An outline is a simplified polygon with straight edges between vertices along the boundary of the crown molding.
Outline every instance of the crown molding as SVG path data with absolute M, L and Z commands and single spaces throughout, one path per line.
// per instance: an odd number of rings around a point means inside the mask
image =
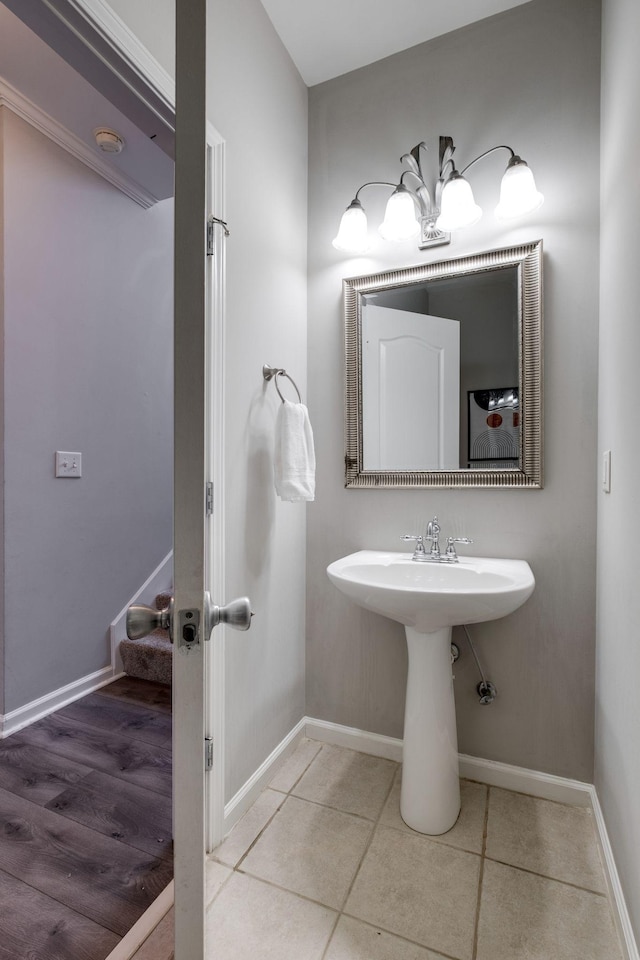
M 51 0 L 44 0 L 47 6 L 59 14 L 66 6 L 82 17 L 89 25 L 127 64 L 136 74 L 172 112 L 175 108 L 175 80 L 158 62 L 125 23 L 104 0 L 60 0 L 56 3 Z
M 6 107 L 37 130 L 103 178 L 143 208 L 148 209 L 160 199 L 100 156 L 100 154 L 5 81 L 0 78 L 0 107 Z

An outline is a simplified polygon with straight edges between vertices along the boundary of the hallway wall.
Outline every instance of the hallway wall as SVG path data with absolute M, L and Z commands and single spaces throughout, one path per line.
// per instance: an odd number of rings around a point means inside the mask
M 640 943 L 640 817 L 637 810 L 640 791 L 640 699 L 637 692 L 640 675 L 640 596 L 638 590 L 637 544 L 640 537 L 640 515 L 637 484 L 640 456 L 636 440 L 638 432 L 634 398 L 640 342 L 638 318 L 637 266 L 640 255 L 637 221 L 640 208 L 640 178 L 635 174 L 625 177 L 625 158 L 636 157 L 640 151 L 640 117 L 637 104 L 640 93 L 640 65 L 637 54 L 637 38 L 640 33 L 640 8 L 635 0 L 603 0 L 601 246 L 599 410 L 599 451 L 612 450 L 611 494 L 598 493 L 598 583 L 596 721 L 596 785 L 636 935 Z
M 145 211 L 4 106 L 0 111 L 2 127 L 3 265 L 3 379 L 5 563 L 4 657 L 4 714 L 110 664 L 109 624 L 171 548 L 172 426 L 171 348 L 173 203 L 169 200 Z M 83 478 L 61 480 L 54 477 L 54 450 L 81 451 Z
M 474 554 L 526 558 L 538 582 L 533 598 L 511 617 L 471 628 L 486 672 L 500 693 L 492 707 L 480 706 L 475 690 L 478 677 L 462 635 L 455 685 L 461 752 L 588 781 L 593 776 L 594 660 L 596 398 L 598 298 L 598 176 L 600 49 L 598 0 L 535 0 L 310 89 L 309 326 L 309 397 L 318 455 L 317 501 L 309 511 L 307 577 L 307 712 L 312 716 L 401 738 L 407 661 L 403 628 L 348 603 L 330 584 L 324 571 L 330 561 L 361 548 L 402 549 L 401 534 L 422 532 L 426 521 L 437 513 L 445 534 L 472 536 Z M 545 488 L 541 490 L 344 490 L 342 278 L 388 268 L 444 259 L 543 238 L 545 248 Z M 460 166 L 495 143 L 510 143 L 531 165 L 547 202 L 538 212 L 509 228 L 492 218 L 504 161 L 498 154 L 469 172 L 477 200 L 486 211 L 479 224 L 457 235 L 450 246 L 419 252 L 414 243 L 377 245 L 367 258 L 348 259 L 330 246 L 341 215 L 360 184 L 373 179 L 398 181 L 400 155 L 424 138 L 436 155 L 438 134 L 454 136 Z M 362 196 L 373 225 L 381 221 L 387 196 L 372 189 Z

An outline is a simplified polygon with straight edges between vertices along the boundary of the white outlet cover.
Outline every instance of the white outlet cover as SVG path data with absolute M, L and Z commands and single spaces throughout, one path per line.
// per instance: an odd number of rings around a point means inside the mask
M 81 452 L 55 451 L 55 476 L 62 478 L 78 478 L 82 476 L 82 457 Z

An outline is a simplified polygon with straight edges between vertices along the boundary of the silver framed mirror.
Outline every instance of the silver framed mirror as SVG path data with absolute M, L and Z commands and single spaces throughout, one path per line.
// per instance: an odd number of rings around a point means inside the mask
M 540 489 L 543 485 L 543 382 L 542 240 L 463 257 L 343 280 L 345 339 L 345 487 L 363 488 L 422 487 L 518 487 Z

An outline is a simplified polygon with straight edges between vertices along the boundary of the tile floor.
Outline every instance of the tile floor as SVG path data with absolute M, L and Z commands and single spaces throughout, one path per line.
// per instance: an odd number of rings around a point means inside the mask
M 409 829 L 399 817 L 399 765 L 393 762 L 305 739 L 208 862 L 208 935 L 215 960 L 623 960 L 615 930 L 590 811 L 462 780 L 462 811 L 454 828 L 442 837 L 427 838 Z

